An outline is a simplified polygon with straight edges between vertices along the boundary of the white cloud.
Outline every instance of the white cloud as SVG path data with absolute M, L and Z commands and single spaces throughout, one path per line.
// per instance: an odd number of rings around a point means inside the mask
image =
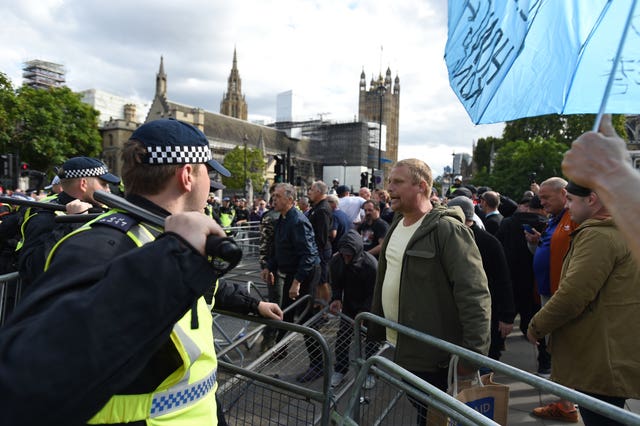
M 451 152 L 471 152 L 472 141 L 480 137 L 500 135 L 501 126 L 474 126 L 448 85 L 446 66 L 443 59 L 446 40 L 446 1 L 383 0 L 239 0 L 234 2 L 189 0 L 174 2 L 112 0 L 108 2 L 85 0 L 25 0 L 18 2 L 6 2 L 0 9 L 4 23 L 0 30 L 0 71 L 7 73 L 16 86 L 20 84 L 22 61 L 36 58 L 64 64 L 67 71 L 67 83 L 74 91 L 95 88 L 138 99 L 150 99 L 153 95 L 160 55 L 164 55 L 169 97 L 174 101 L 217 111 L 229 75 L 234 45 L 237 49 L 239 68 L 251 118 L 275 117 L 276 95 L 291 88 L 304 100 L 306 117 L 329 112 L 332 120 L 351 120 L 358 112 L 358 88 L 361 70 L 365 70 L 367 82 L 390 67 L 394 78 L 398 74 L 401 84 L 400 139 L 399 156 L 405 158 L 412 156 L 426 159 L 437 174 L 450 162 Z

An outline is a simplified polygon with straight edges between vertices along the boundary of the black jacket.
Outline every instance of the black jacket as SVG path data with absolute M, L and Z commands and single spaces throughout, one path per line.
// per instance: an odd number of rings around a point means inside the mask
M 60 245 L 49 268 L 35 283 L 33 292 L 26 297 L 0 331 L 0 410 L 4 424 L 14 425 L 61 424 L 69 425 L 83 424 L 103 406 L 113 394 L 150 391 L 180 365 L 180 359 L 168 338 L 174 325 L 215 282 L 217 275 L 210 263 L 179 236 L 169 233 L 162 234 L 154 241 L 138 248 L 124 232 L 109 226 L 97 226 L 71 237 Z M 221 280 L 216 295 L 216 308 L 232 310 L 243 313 L 256 312 L 258 302 L 242 290 Z M 131 201 L 165 217 L 168 213 L 141 197 L 129 197 Z
M 308 219 L 312 226 L 314 232 L 316 245 L 320 252 L 331 249 L 331 243 L 329 239 L 329 234 L 332 228 L 333 222 L 333 211 L 325 198 L 314 204 L 308 215 Z
M 526 224 L 542 232 L 546 226 L 546 217 L 537 214 L 526 212 L 516 212 L 510 217 L 503 219 L 496 236 L 503 246 L 506 259 L 510 272 L 510 277 L 516 292 L 525 291 L 529 294 L 529 298 L 533 300 L 534 273 L 533 272 L 533 255 L 528 249 L 522 225 Z
M 315 265 L 319 265 L 320 261 L 312 227 L 306 216 L 296 208 L 292 207 L 283 218 L 281 215 L 276 222 L 275 226 L 274 247 L 274 256 L 267 261 L 267 266 L 270 271 L 276 271 L 286 274 L 295 274 L 294 278 L 302 283 L 309 276 Z
M 493 235 L 474 224 L 471 228 L 474 234 L 475 240 L 481 255 L 484 270 L 487 277 L 489 290 L 491 294 L 491 305 L 492 317 L 496 318 L 500 321 L 511 324 L 514 320 L 515 316 L 515 308 L 513 294 L 508 267 L 503 249 L 499 241 Z
M 338 249 L 346 247 L 351 248 L 355 253 L 352 260 L 349 264 L 345 264 L 343 259 L 339 252 L 332 257 L 329 263 L 330 278 L 329 278 L 332 289 L 332 300 L 341 300 L 343 304 L 343 312 L 353 318 L 358 312 L 370 311 L 375 283 L 378 262 L 372 255 L 364 251 L 362 237 L 354 230 L 349 230 L 341 239 L 338 245 Z

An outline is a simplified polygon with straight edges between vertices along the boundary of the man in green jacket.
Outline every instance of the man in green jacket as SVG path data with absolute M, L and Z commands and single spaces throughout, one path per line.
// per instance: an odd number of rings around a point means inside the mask
M 431 170 L 427 164 L 417 158 L 399 161 L 390 172 L 388 187 L 395 218 L 386 236 L 381 252 L 372 308 L 373 313 L 419 331 L 486 355 L 489 347 L 490 333 L 491 299 L 480 255 L 471 232 L 465 225 L 462 210 L 433 207 L 429 199 L 433 182 Z M 387 339 L 396 346 L 395 360 L 398 364 L 446 392 L 447 382 L 447 368 L 450 354 L 389 329 L 372 324 L 369 328 L 370 337 L 375 340 Z M 426 424 L 427 409 L 414 403 L 418 409 L 418 424 Z M 471 368 L 460 363 L 459 374 L 473 373 Z
M 640 399 L 640 270 L 619 230 L 614 223 L 608 210 L 595 192 L 571 182 L 566 186 L 569 209 L 572 219 L 581 225 L 571 234 L 571 244 L 563 263 L 559 287 L 546 305 L 534 316 L 529 325 L 527 336 L 532 343 L 547 335 L 551 334 L 550 347 L 553 361 L 551 375 L 552 380 L 622 408 L 627 398 Z M 585 425 L 617 424 L 604 417 L 581 406 L 580 411 Z

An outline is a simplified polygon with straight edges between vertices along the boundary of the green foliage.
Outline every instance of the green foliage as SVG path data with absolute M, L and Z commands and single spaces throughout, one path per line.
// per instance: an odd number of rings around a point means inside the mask
M 560 166 L 566 147 L 563 143 L 541 138 L 536 138 L 526 142 L 521 140 L 509 142 L 497 152 L 495 162 L 495 170 L 491 175 L 485 174 L 483 177 L 480 173 L 474 181 L 475 185 L 486 185 L 517 200 L 530 186 L 529 177 L 530 173 L 536 173 L 536 181 L 540 182 L 552 176 L 561 176 Z
M 495 153 L 504 145 L 504 139 L 497 138 L 493 137 L 488 137 L 486 138 L 482 138 L 478 140 L 475 149 L 473 153 L 473 159 L 476 164 L 478 171 L 483 169 L 490 170 L 491 152 L 492 146 Z
M 243 189 L 245 186 L 245 148 L 238 146 L 227 153 L 224 159 L 224 166 L 231 172 L 231 176 L 222 178 L 223 184 L 229 188 L 238 189 Z M 251 179 L 253 183 L 254 189 L 259 188 L 264 181 L 264 174 L 266 163 L 264 159 L 263 153 L 261 149 L 246 148 L 246 178 Z
M 471 183 L 477 186 L 485 185 L 517 199 L 529 186 L 529 173 L 537 173 L 536 181 L 540 182 L 552 176 L 562 176 L 560 165 L 564 154 L 575 139 L 583 133 L 592 129 L 596 115 L 590 114 L 561 116 L 556 114 L 525 118 L 506 123 L 501 139 L 491 137 L 480 139 L 476 145 L 473 156 L 477 171 Z M 625 135 L 625 115 L 614 115 L 612 120 L 618 134 Z M 490 152 L 492 143 L 496 154 L 493 169 L 490 169 Z
M 572 142 L 583 133 L 592 130 L 595 120 L 596 114 L 561 115 L 553 114 L 535 117 L 523 118 L 506 123 L 503 133 L 503 139 L 510 141 L 520 140 L 529 141 L 535 138 L 540 137 L 546 139 L 553 139 L 569 147 Z M 624 130 L 625 116 L 621 115 L 615 115 L 611 118 L 615 127 L 619 135 L 625 135 Z
M 19 154 L 21 160 L 30 164 L 31 169 L 46 171 L 61 164 L 67 159 L 74 156 L 98 156 L 101 151 L 101 137 L 98 130 L 98 112 L 88 105 L 81 102 L 81 96 L 72 92 L 69 88 L 35 89 L 25 86 L 14 92 L 4 75 L 0 75 L 0 104 L 3 110 L 0 114 L 0 152 Z
M 6 75 L 0 72 L 0 147 L 1 153 L 6 153 L 8 144 L 11 140 L 15 121 L 14 114 L 15 114 L 17 101 L 15 92 L 10 81 Z

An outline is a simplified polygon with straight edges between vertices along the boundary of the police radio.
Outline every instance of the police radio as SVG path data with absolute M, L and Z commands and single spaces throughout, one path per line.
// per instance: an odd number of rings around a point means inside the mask
M 205 252 L 209 260 L 220 276 L 237 266 L 242 257 L 242 251 L 232 238 L 208 235 L 205 246 Z M 164 228 L 165 218 L 136 205 L 121 197 L 106 191 L 96 190 L 93 195 L 95 200 L 112 208 L 121 209 L 134 218 Z

